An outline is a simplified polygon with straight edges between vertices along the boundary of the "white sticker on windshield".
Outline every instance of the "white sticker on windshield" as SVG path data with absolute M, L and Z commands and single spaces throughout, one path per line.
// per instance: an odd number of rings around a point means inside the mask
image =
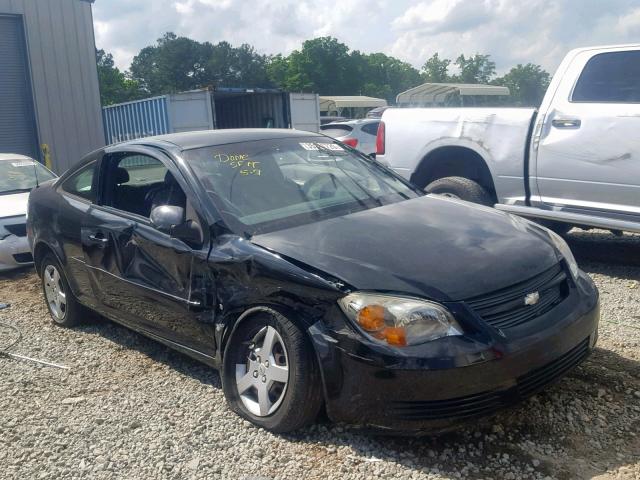
M 11 162 L 11 165 L 14 167 L 20 167 L 33 166 L 34 164 L 33 162 L 29 161 L 22 161 L 20 162 Z
M 305 149 L 311 151 L 317 151 L 321 148 L 325 150 L 344 151 L 344 149 L 339 145 L 332 143 L 299 143 L 300 146 Z

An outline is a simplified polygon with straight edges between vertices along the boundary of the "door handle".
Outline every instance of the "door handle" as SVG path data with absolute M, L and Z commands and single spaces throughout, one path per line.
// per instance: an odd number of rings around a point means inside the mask
M 97 234 L 93 234 L 88 236 L 89 240 L 93 243 L 100 245 L 106 245 L 109 241 L 107 237 L 101 236 L 97 236 Z
M 571 129 L 575 129 L 580 128 L 581 124 L 581 120 L 579 119 L 560 118 L 552 120 L 552 126 L 556 128 Z

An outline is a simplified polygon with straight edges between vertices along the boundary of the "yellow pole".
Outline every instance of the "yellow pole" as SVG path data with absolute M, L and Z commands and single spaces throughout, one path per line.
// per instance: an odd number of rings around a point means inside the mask
M 47 144 L 43 144 L 42 143 L 41 148 L 43 155 L 45 166 L 50 170 L 52 170 L 52 163 L 49 145 Z

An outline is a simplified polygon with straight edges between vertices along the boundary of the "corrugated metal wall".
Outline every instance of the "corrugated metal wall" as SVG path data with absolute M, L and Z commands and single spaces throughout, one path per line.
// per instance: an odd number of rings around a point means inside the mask
M 134 102 L 124 103 L 103 108 L 103 119 L 107 144 L 111 144 L 143 137 L 165 134 L 171 132 L 167 107 L 167 96 L 161 96 Z
M 0 153 L 10 153 L 26 155 L 36 159 L 39 155 L 39 151 L 36 124 L 29 72 L 23 25 L 18 16 L 0 16 Z
M 104 145 L 104 138 L 95 55 L 95 45 L 91 4 L 82 0 L 0 0 L 0 15 L 19 15 L 24 23 L 39 142 L 50 153 L 41 155 L 41 160 L 48 156 L 56 172 L 61 173 L 74 164 L 86 153 Z

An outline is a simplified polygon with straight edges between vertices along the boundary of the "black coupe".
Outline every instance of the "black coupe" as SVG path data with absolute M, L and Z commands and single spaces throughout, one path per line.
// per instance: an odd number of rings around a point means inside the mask
M 314 421 L 323 404 L 330 419 L 396 431 L 421 432 L 447 428 L 459 421 L 488 414 L 537 392 L 584 360 L 596 342 L 599 313 L 598 293 L 589 277 L 580 271 L 565 241 L 545 228 L 507 214 L 454 199 L 424 194 L 385 167 L 328 137 L 312 133 L 276 129 L 193 132 L 130 141 L 93 152 L 61 178 L 42 184 L 29 195 L 28 234 L 51 316 L 56 324 L 70 327 L 83 319 L 86 307 L 221 370 L 224 393 L 233 410 L 258 425 L 277 432 L 291 431 Z

